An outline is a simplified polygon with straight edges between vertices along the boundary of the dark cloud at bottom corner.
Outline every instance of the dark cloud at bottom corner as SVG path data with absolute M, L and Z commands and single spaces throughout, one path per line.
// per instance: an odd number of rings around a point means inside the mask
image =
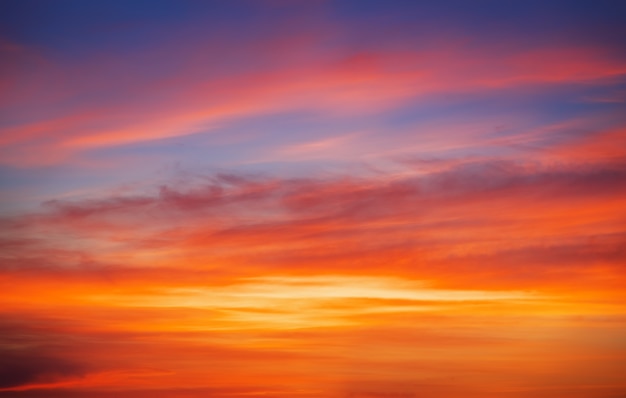
M 56 382 L 62 380 L 82 377 L 87 374 L 87 367 L 83 364 L 70 360 L 46 354 L 39 353 L 34 350 L 14 349 L 5 349 L 0 352 L 0 389 L 7 389 L 35 384 Z

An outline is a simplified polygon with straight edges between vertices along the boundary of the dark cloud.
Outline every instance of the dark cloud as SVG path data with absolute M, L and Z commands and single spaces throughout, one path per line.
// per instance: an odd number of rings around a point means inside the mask
M 261 387 L 257 389 L 253 388 L 182 388 L 142 389 L 136 389 L 128 390 L 118 389 L 113 392 L 93 389 L 49 389 L 45 388 L 33 390 L 17 391 L 0 391 L 0 397 L 13 398 L 126 398 L 204 398 L 208 397 L 213 398 L 244 398 L 256 394 L 265 396 L 270 398 L 284 396 L 284 392 L 273 395 L 267 393 L 266 388 Z M 312 398 L 303 394 L 302 398 Z
M 47 383 L 83 377 L 89 372 L 92 366 L 76 359 L 75 354 L 80 351 L 80 345 L 74 340 L 74 336 L 62 330 L 66 326 L 60 321 L 43 318 L 32 319 L 27 316 L 19 315 L 2 314 L 0 318 L 0 389 L 9 388 L 41 383 Z
M 0 353 L 0 388 L 8 388 L 40 383 L 45 383 L 74 378 L 81 377 L 87 374 L 87 370 L 83 364 L 66 359 L 24 350 L 16 350 L 2 349 Z

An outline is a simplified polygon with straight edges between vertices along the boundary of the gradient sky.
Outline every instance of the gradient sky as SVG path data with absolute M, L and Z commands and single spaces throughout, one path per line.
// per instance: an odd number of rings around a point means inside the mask
M 2 0 L 0 10 L 0 397 L 77 398 L 248 398 L 626 398 L 626 141 L 626 1 L 217 0 Z

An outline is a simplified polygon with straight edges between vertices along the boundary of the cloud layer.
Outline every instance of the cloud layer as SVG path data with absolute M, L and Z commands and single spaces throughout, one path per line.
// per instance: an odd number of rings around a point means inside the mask
M 626 75 L 622 10 L 615 2 L 526 2 L 517 4 L 444 2 L 306 1 L 153 2 L 93 3 L 64 0 L 53 5 L 38 1 L 5 2 L 0 13 L 0 192 L 0 397 L 177 397 L 409 398 L 495 397 L 606 398 L 624 395 L 625 340 L 626 188 L 626 121 L 623 110 Z

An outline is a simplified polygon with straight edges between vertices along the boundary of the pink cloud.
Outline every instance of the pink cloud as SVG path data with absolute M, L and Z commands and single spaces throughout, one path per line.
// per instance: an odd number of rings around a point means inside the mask
M 324 34 L 304 33 L 301 39 L 286 45 L 283 38 L 268 39 L 266 43 L 270 51 L 258 53 L 254 48 L 242 48 L 242 54 L 249 52 L 270 63 L 256 71 L 226 74 L 212 70 L 210 56 L 197 57 L 194 53 L 184 54 L 200 64 L 179 63 L 177 75 L 151 81 L 134 72 L 119 82 L 113 80 L 123 65 L 110 61 L 104 56 L 64 71 L 60 64 L 49 66 L 51 62 L 33 65 L 35 79 L 44 79 L 44 93 L 58 93 L 67 97 L 88 96 L 84 104 L 67 111 L 59 110 L 55 117 L 34 121 L 23 120 L 20 124 L 3 128 L 5 163 L 16 165 L 56 163 L 74 153 L 105 146 L 112 146 L 208 131 L 235 118 L 278 112 L 305 110 L 335 114 L 364 114 L 384 111 L 411 99 L 422 98 L 443 93 L 473 92 L 478 93 L 512 87 L 537 90 L 547 84 L 579 84 L 620 77 L 626 72 L 626 64 L 601 51 L 582 47 L 496 52 L 487 49 L 453 46 L 420 52 L 375 51 L 352 53 L 328 51 L 314 61 L 286 59 L 284 63 L 269 62 L 274 51 L 286 52 L 285 48 L 310 46 L 310 51 L 319 53 Z M 40 92 L 27 93 L 19 90 L 14 95 L 27 107 L 31 100 L 38 104 Z M 139 54 L 134 61 L 154 58 L 154 54 Z M 68 88 L 55 87 L 56 81 L 69 81 Z M 109 100 L 100 99 L 99 91 L 108 95 Z M 208 55 L 219 48 L 208 46 Z M 88 81 L 82 76 L 94 76 Z

